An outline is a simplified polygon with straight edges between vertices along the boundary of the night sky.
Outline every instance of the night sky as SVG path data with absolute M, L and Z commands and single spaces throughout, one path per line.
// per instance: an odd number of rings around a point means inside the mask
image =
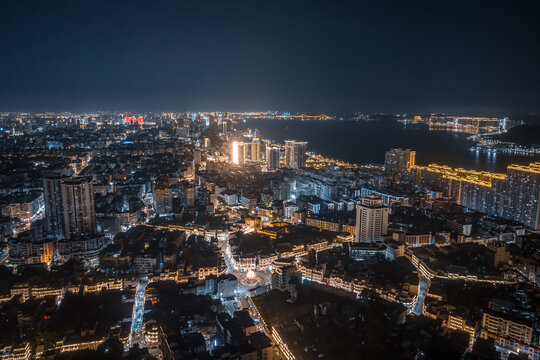
M 374 1 L 214 1 L 45 1 L 0 1 L 0 111 L 80 111 L 103 110 L 156 111 L 230 111 L 273 110 L 297 112 L 442 112 L 473 115 L 540 111 L 540 1 Z

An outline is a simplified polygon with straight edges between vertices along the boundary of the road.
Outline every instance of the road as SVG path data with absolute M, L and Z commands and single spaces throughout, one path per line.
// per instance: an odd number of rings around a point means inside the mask
M 133 309 L 132 321 L 131 338 L 130 345 L 134 345 L 135 343 L 144 342 L 143 334 L 142 329 L 144 312 L 145 298 L 145 290 L 148 283 L 148 279 L 141 279 L 136 289 L 135 303 Z
M 427 280 L 421 276 L 419 285 L 417 302 L 414 309 L 413 310 L 414 313 L 418 315 L 422 315 L 423 313 L 423 306 L 424 300 L 428 290 L 429 290 L 429 284 Z

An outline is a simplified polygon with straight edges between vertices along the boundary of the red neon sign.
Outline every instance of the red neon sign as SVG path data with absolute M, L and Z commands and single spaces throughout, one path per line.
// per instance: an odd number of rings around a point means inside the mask
M 142 125 L 143 123 L 143 116 L 140 116 L 136 118 L 135 116 L 126 116 L 125 121 L 125 122 L 129 124 L 133 124 L 137 123 L 138 125 Z

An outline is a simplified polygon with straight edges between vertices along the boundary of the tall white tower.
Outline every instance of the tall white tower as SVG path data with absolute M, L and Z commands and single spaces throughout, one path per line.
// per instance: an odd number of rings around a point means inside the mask
M 374 195 L 370 195 L 363 198 L 361 204 L 356 206 L 356 231 L 355 242 L 374 242 L 382 239 L 383 235 L 387 235 L 388 221 L 388 214 L 389 208 L 383 205 L 383 200 L 379 197 Z

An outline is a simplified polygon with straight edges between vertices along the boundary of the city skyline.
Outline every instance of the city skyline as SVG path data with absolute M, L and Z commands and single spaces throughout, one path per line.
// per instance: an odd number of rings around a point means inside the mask
M 357 359 L 360 353 L 369 358 L 497 359 L 518 353 L 540 360 L 540 334 L 535 326 L 540 270 L 537 254 L 540 224 L 540 164 L 537 147 L 504 141 L 506 136 L 533 128 L 513 119 L 438 115 L 390 116 L 357 116 L 357 121 L 300 121 L 304 119 L 330 120 L 328 115 L 284 114 L 280 140 L 274 141 L 247 121 L 267 121 L 268 114 L 222 113 L 158 113 L 40 114 L 0 113 L 0 184 L 0 345 L 2 360 L 82 358 L 178 359 L 185 358 L 222 360 L 247 358 L 263 360 Z M 466 139 L 477 147 L 462 149 L 478 157 L 482 150 L 491 161 L 506 155 L 511 162 L 505 173 L 450 167 L 442 156 L 424 166 L 426 151 L 396 147 L 397 141 L 380 142 L 393 128 L 400 138 L 410 128 L 420 132 L 413 143 L 419 146 L 432 139 L 427 148 L 433 152 L 441 139 Z M 355 138 L 371 125 L 375 131 L 367 149 L 383 148 L 379 164 L 335 158 L 317 148 L 330 141 L 349 151 L 356 145 L 342 138 L 347 132 Z M 311 141 L 302 139 L 308 130 L 320 135 Z M 298 133 L 291 124 L 303 124 Z
M 540 36 L 538 0 L 373 1 L 329 0 L 222 1 L 118 0 L 67 1 L 9 0 L 0 4 L 0 298 L 0 360 L 381 360 L 540 360 Z

